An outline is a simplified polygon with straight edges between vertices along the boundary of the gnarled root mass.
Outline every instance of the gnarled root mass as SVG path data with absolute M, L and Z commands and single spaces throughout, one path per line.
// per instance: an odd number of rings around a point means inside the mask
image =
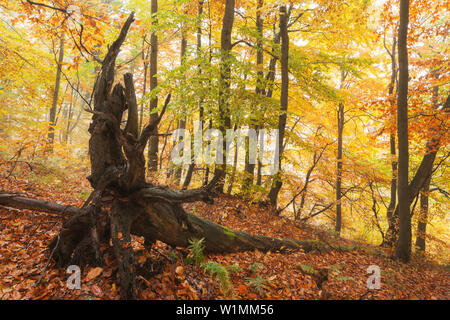
M 158 196 L 153 198 L 148 195 L 149 188 L 134 194 L 128 198 L 119 198 L 105 202 L 101 210 L 96 212 L 93 206 L 80 209 L 73 207 L 67 207 L 48 202 L 20 197 L 16 195 L 0 195 L 0 205 L 8 206 L 54 213 L 61 212 L 71 212 L 70 217 L 64 222 L 63 227 L 58 236 L 50 243 L 49 247 L 53 253 L 53 258 L 58 266 L 67 266 L 73 264 L 81 266 L 88 265 L 101 265 L 102 261 L 99 249 L 102 245 L 108 246 L 111 238 L 118 262 L 121 290 L 121 299 L 134 299 L 136 295 L 135 275 L 131 245 L 131 234 L 145 238 L 146 242 L 152 242 L 158 240 L 174 247 L 188 247 L 190 239 L 199 239 L 204 238 L 205 251 L 211 253 L 224 253 L 253 250 L 257 249 L 261 251 L 278 251 L 303 250 L 307 252 L 313 250 L 324 250 L 324 244 L 313 240 L 280 239 L 263 236 L 253 235 L 243 232 L 232 230 L 187 212 L 181 206 L 179 198 L 184 198 L 186 193 L 193 197 L 182 201 L 195 201 L 204 196 L 205 189 L 182 191 L 168 190 L 166 198 L 162 197 L 161 187 L 156 187 Z M 26 206 L 23 202 L 25 199 L 30 200 Z M 177 196 L 174 200 L 174 192 Z

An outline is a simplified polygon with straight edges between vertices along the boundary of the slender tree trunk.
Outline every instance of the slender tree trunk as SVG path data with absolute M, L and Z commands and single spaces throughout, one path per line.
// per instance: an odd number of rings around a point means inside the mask
M 429 199 L 429 195 L 430 179 L 428 179 L 420 195 L 420 211 L 418 221 L 416 240 L 416 247 L 418 251 L 425 252 L 426 246 L 426 231 L 428 219 Z
M 336 190 L 336 213 L 335 230 L 337 234 L 340 234 L 342 226 L 342 203 L 341 205 L 342 193 L 341 187 L 342 181 L 343 155 L 343 139 L 344 117 L 344 107 L 343 103 L 339 103 L 338 112 L 338 139 L 337 162 L 337 167 Z
M 272 98 L 273 92 L 273 86 L 275 78 L 276 72 L 276 64 L 277 60 L 275 46 L 272 47 L 271 54 L 271 58 L 269 62 L 268 71 L 265 78 L 266 82 L 265 88 L 264 88 L 262 93 L 268 98 Z M 261 158 L 263 154 L 262 150 L 259 150 L 258 165 L 257 172 L 256 185 L 261 186 L 262 184 L 262 163 Z M 278 45 L 281 39 L 280 37 L 280 33 L 276 31 L 276 24 L 274 24 L 273 29 L 273 40 L 274 44 Z M 258 128 L 260 130 L 264 128 L 261 123 Z M 258 139 L 262 140 L 264 138 L 260 135 Z M 258 134 L 262 135 L 262 131 Z
M 257 39 L 256 52 L 257 78 L 255 90 L 255 95 L 263 95 L 263 86 L 262 82 L 264 75 L 263 66 L 264 62 L 263 41 L 263 28 L 262 9 L 264 4 L 264 0 L 258 0 L 257 5 L 256 19 Z M 245 191 L 252 183 L 253 185 L 254 175 L 255 163 L 250 163 L 250 137 L 247 137 L 246 152 L 245 173 L 243 187 Z M 253 118 L 250 127 L 251 129 L 258 130 L 260 126 L 255 122 L 259 120 Z
M 150 59 L 150 91 L 153 91 L 158 85 L 157 73 L 158 53 L 158 39 L 156 31 L 151 32 L 150 46 L 151 44 Z M 159 128 L 155 127 L 149 140 L 148 157 L 148 167 L 150 172 L 156 172 L 158 168 L 158 150 L 159 144 L 158 133 L 158 129 Z M 150 100 L 150 122 L 158 120 L 158 114 L 155 110 L 158 106 L 158 97 L 156 96 Z M 156 16 L 158 9 L 158 0 L 151 0 L 151 4 L 152 24 L 153 22 L 155 27 L 158 23 Z
M 233 167 L 228 187 L 227 193 L 230 194 L 232 194 L 231 193 L 235 179 L 237 169 L 238 155 L 239 147 L 238 143 L 238 139 L 235 139 L 235 150 L 233 162 Z M 237 124 L 235 124 L 234 127 L 234 131 L 238 130 L 237 129 Z
M 256 176 L 256 184 L 257 186 L 261 186 L 262 184 L 262 161 L 261 157 L 263 156 L 263 151 L 262 153 L 260 148 L 259 150 L 259 154 L 257 164 L 258 164 Z M 258 127 L 260 131 L 261 130 L 263 129 L 262 125 L 261 125 Z M 262 134 L 261 131 L 260 132 L 259 134 Z M 260 137 L 259 135 L 258 137 Z
M 396 148 L 395 135 L 391 133 L 390 138 L 390 146 L 391 162 L 392 172 L 390 192 L 390 201 L 387 210 L 387 218 L 390 229 L 394 229 L 393 224 L 395 223 L 394 214 L 396 206 L 397 201 L 397 174 L 398 166 L 396 152 Z
M 194 139 L 191 139 L 191 161 L 186 171 L 186 173 L 185 178 L 183 182 L 182 189 L 185 190 L 187 189 L 192 179 L 193 174 L 195 166 L 195 147 Z M 191 126 L 194 130 L 194 125 L 192 121 L 191 122 Z
M 186 37 L 185 32 L 183 29 L 182 31 L 181 47 L 180 52 L 180 66 L 183 66 L 185 62 L 185 57 L 187 45 L 187 41 Z M 176 185 L 180 185 L 182 173 L 183 169 L 183 165 L 181 164 L 176 166 L 174 176 Z M 185 130 L 186 128 L 186 118 L 183 118 L 179 120 L 178 125 L 178 129 L 181 130 Z M 178 143 L 184 143 L 184 140 L 181 135 L 178 139 Z M 183 146 L 183 148 L 180 154 L 181 157 L 183 153 L 184 155 L 184 150 L 185 146 Z M 187 85 L 184 80 L 181 85 Z
M 280 111 L 278 127 L 278 147 L 276 151 L 276 155 L 275 160 L 278 170 L 273 179 L 271 188 L 268 197 L 271 204 L 276 208 L 278 194 L 282 186 L 281 173 L 281 167 L 284 148 L 284 140 L 287 117 L 289 86 L 289 75 L 288 71 L 289 55 L 289 37 L 287 27 L 287 21 L 288 19 L 286 10 L 286 6 L 280 6 L 280 25 L 281 47 L 281 83 L 280 106 Z
M 276 33 L 276 26 L 274 23 L 273 30 L 273 40 L 274 46 L 272 47 L 271 54 L 271 58 L 269 62 L 268 71 L 266 75 L 266 82 L 267 84 L 263 92 L 268 98 L 272 98 L 273 94 L 273 90 L 276 73 L 276 68 L 277 60 L 280 60 L 277 58 L 276 51 L 276 46 L 280 44 L 281 39 L 281 35 L 280 31 Z
M 217 190 L 223 192 L 226 173 L 227 156 L 226 151 L 226 130 L 231 128 L 231 122 L 229 104 L 231 81 L 231 52 L 232 46 L 231 37 L 234 20 L 235 0 L 226 0 L 225 5 L 225 9 L 222 27 L 221 36 L 220 72 L 219 87 L 219 99 L 218 103 L 219 107 L 219 129 L 223 136 L 222 155 L 222 164 L 217 164 L 215 169 L 214 176 L 219 178 L 219 181 L 217 185 Z
M 71 99 L 69 104 L 65 113 L 66 123 L 66 127 L 63 133 L 63 135 L 62 139 L 65 145 L 69 144 L 68 143 L 69 136 L 70 126 L 73 116 L 73 110 L 75 97 L 74 96 L 74 88 L 72 88 L 71 93 Z
M 394 213 L 396 207 L 397 201 L 397 173 L 398 167 L 396 151 L 396 140 L 394 134 L 390 134 L 390 149 L 391 161 L 392 173 L 390 193 L 390 201 L 387 210 L 387 218 L 389 227 L 388 232 L 398 228 L 393 227 L 395 222 Z M 391 106 L 394 110 L 395 103 L 393 99 L 394 90 L 397 78 L 396 54 L 397 40 L 395 32 L 393 36 L 392 52 L 390 53 L 391 59 L 391 81 L 389 87 L 389 94 L 391 101 Z M 389 243 L 392 239 L 392 235 L 388 235 L 384 238 L 383 245 L 392 246 L 394 243 Z
M 201 22 L 202 24 L 203 4 L 203 0 L 198 0 L 198 11 L 197 16 L 198 20 L 197 33 L 197 58 L 199 59 L 201 58 L 202 38 L 202 27 Z M 192 153 L 191 162 L 187 170 L 185 179 L 183 185 L 183 189 L 187 189 L 191 181 L 194 171 L 196 158 L 195 157 L 195 152 Z M 199 123 L 198 134 L 201 135 L 203 134 L 204 118 L 203 95 L 199 101 Z M 199 63 L 198 68 L 198 74 L 201 79 L 202 74 L 202 70 L 201 63 Z M 194 152 L 194 144 L 192 144 L 193 148 L 190 149 Z
M 176 165 L 174 169 L 174 179 L 176 184 L 178 185 L 180 184 L 183 168 L 182 164 L 178 165 Z M 180 119 L 178 122 L 178 130 L 185 130 L 186 128 L 186 119 Z M 184 141 L 182 136 L 179 136 L 177 140 L 179 141 L 176 143 L 180 144 L 183 143 L 183 148 L 180 152 L 179 156 L 182 157 L 184 153 L 184 147 L 185 149 Z
M 337 161 L 337 166 L 336 189 L 336 213 L 335 230 L 337 234 L 340 234 L 342 226 L 342 186 L 343 164 L 343 133 L 345 121 L 345 108 L 342 102 L 338 106 L 337 118 L 338 126 L 338 138 Z M 344 82 L 346 77 L 346 73 L 343 69 L 341 72 L 341 80 L 340 89 L 344 89 Z
M 430 178 L 433 172 L 433 165 L 438 151 L 439 151 L 441 144 L 441 138 L 446 129 L 441 123 L 432 127 L 433 137 L 426 142 L 425 153 L 419 166 L 413 178 L 408 186 L 409 202 L 410 206 L 419 194 L 419 193 L 425 185 L 428 178 Z M 386 236 L 386 245 L 393 245 L 398 238 L 399 230 L 399 206 L 398 204 L 393 214 L 394 223 L 390 224 Z M 439 111 L 444 114 L 448 114 L 450 111 L 450 95 L 448 95 L 445 103 Z
M 313 163 L 310 168 L 309 168 L 305 177 L 305 181 L 304 186 L 302 190 L 302 194 L 300 204 L 297 212 L 296 213 L 294 209 L 294 216 L 296 221 L 300 220 L 303 210 L 308 190 L 309 183 L 311 182 L 311 176 L 313 171 L 323 154 L 323 152 L 321 152 L 318 156 L 316 151 L 313 156 Z
M 47 142 L 47 151 L 51 153 L 53 152 L 54 139 L 55 135 L 56 117 L 57 108 L 59 93 L 61 77 L 62 69 L 62 64 L 64 57 L 64 35 L 62 35 L 60 40 L 59 47 L 59 53 L 57 69 L 52 104 L 49 114 L 49 122 Z
M 424 185 L 420 194 L 420 210 L 417 229 L 416 242 L 416 247 L 420 252 L 425 252 L 426 246 L 426 232 L 428 216 L 429 204 L 429 190 L 432 177 L 430 173 L 429 177 L 426 181 Z M 433 104 L 436 109 L 438 108 L 438 104 L 439 86 L 435 86 L 433 89 Z M 436 79 L 440 78 L 439 77 L 438 73 L 432 71 Z M 439 134 L 439 131 L 433 130 L 435 134 Z
M 408 31 L 409 9 L 409 0 L 400 0 L 400 22 L 398 36 L 399 70 L 399 79 L 397 105 L 397 119 L 398 141 L 399 154 L 398 173 L 398 196 L 399 218 L 399 236 L 396 251 L 396 257 L 407 263 L 410 260 L 411 250 L 411 226 L 410 203 L 409 199 L 410 193 L 408 187 L 409 158 L 408 123 L 408 64 L 407 37 Z
M 212 64 L 212 53 L 213 49 L 212 44 L 212 21 L 211 8 L 211 4 L 209 0 L 208 3 L 208 21 L 209 19 L 208 28 L 208 40 L 209 62 L 209 66 L 213 65 Z M 205 169 L 205 173 L 203 181 L 203 186 L 209 185 L 208 184 L 210 172 L 210 169 L 209 165 L 206 165 Z M 211 94 L 212 90 L 212 81 L 210 77 L 209 76 L 208 82 L 209 86 L 208 86 L 210 94 Z M 209 114 L 209 120 L 208 129 L 212 129 L 213 125 L 211 117 L 211 114 Z
M 149 52 L 146 55 L 144 51 L 142 53 L 142 57 L 144 61 L 143 65 L 144 71 L 143 87 L 143 91 L 141 100 L 143 100 L 146 94 L 147 88 L 147 80 L 148 72 L 149 62 L 147 61 L 149 57 Z M 144 105 L 142 102 L 140 109 L 139 127 L 139 131 L 142 131 L 144 112 Z M 143 41 L 143 47 L 145 44 L 145 37 Z M 150 47 L 148 51 L 150 51 Z
M 425 185 L 428 178 L 431 177 L 433 169 L 433 165 L 438 151 L 440 147 L 440 136 L 443 132 L 438 132 L 440 128 L 436 128 L 436 136 L 431 139 L 427 142 L 425 154 L 422 159 L 421 163 L 408 187 L 409 205 L 410 206 L 419 194 L 419 193 Z M 393 215 L 394 223 L 389 225 L 389 229 L 385 236 L 390 238 L 386 240 L 386 244 L 395 244 L 395 242 L 398 238 L 399 232 L 399 205 L 398 203 Z M 442 111 L 447 113 L 450 109 L 450 97 L 449 95 Z
M 208 184 L 209 182 L 210 168 L 208 165 L 206 165 L 204 178 L 203 182 L 203 186 L 209 185 Z M 212 121 L 210 118 L 209 123 L 209 127 L 207 128 L 212 129 Z

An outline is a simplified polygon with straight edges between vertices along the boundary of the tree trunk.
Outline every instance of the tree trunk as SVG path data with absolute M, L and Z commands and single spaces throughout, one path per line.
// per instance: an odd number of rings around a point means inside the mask
M 397 192 L 397 161 L 396 150 L 395 135 L 391 134 L 390 137 L 390 149 L 391 159 L 392 175 L 391 180 L 390 197 L 390 201 L 387 210 L 387 219 L 389 227 L 388 230 L 398 229 L 398 227 L 395 227 L 396 220 L 394 214 L 396 208 Z M 391 246 L 394 244 L 389 242 L 386 236 L 382 245 Z
M 423 187 L 420 194 L 420 210 L 417 229 L 416 242 L 416 247 L 420 252 L 425 252 L 426 246 L 426 232 L 428 216 L 429 204 L 429 193 L 430 185 L 432 177 L 430 174 Z M 435 86 L 433 89 L 433 104 L 436 109 L 438 108 L 438 104 L 439 86 Z M 435 78 L 438 79 L 439 77 L 438 73 L 432 70 L 431 72 L 434 73 Z M 439 134 L 439 131 L 433 130 L 435 133 Z M 443 111 L 448 111 L 447 109 Z
M 198 0 L 198 11 L 197 15 L 198 21 L 197 20 L 198 25 L 197 30 L 197 42 L 196 46 L 197 52 L 197 58 L 201 60 L 202 36 L 202 25 L 203 4 L 203 0 Z M 187 189 L 191 181 L 194 171 L 196 158 L 195 157 L 195 153 L 194 151 L 191 158 L 191 162 L 188 167 L 182 189 Z M 198 131 L 199 135 L 203 135 L 204 118 L 203 95 L 199 101 L 199 126 Z M 202 70 L 201 63 L 199 63 L 198 68 L 198 74 L 200 78 L 202 74 Z M 191 150 L 195 151 L 193 147 Z
M 276 207 L 278 195 L 282 185 L 281 174 L 281 166 L 284 146 L 285 127 L 286 127 L 288 103 L 289 79 L 288 69 L 289 57 L 289 37 L 287 28 L 288 16 L 287 18 L 286 6 L 280 6 L 280 25 L 281 47 L 281 83 L 280 106 L 280 111 L 278 127 L 278 147 L 275 153 L 275 165 L 277 166 L 278 170 L 273 179 L 271 188 L 268 197 L 272 206 Z
M 191 144 L 191 154 L 192 152 L 191 158 L 191 162 L 187 168 L 185 178 L 182 185 L 182 189 L 185 190 L 187 189 L 192 179 L 193 174 L 195 167 L 195 156 L 193 151 L 195 147 L 194 142 L 192 139 Z
M 281 39 L 281 35 L 280 32 L 276 32 L 276 28 L 274 23 L 273 40 L 274 45 L 271 51 L 271 56 L 272 56 L 269 62 L 268 71 L 265 78 L 266 78 L 266 82 L 267 84 L 263 92 L 268 98 L 272 98 L 273 92 L 274 83 L 276 72 L 276 63 L 278 59 L 276 53 L 276 48 L 275 46 L 280 44 Z
M 235 179 L 237 169 L 238 159 L 238 154 L 239 150 L 238 139 L 236 138 L 234 142 L 235 142 L 235 149 L 233 163 L 233 167 L 228 187 L 227 194 L 231 194 L 233 187 Z M 234 131 L 238 130 L 237 129 L 237 124 L 235 124 L 234 127 Z
M 74 112 L 73 111 L 75 99 L 74 93 L 74 89 L 72 86 L 71 93 L 71 99 L 69 104 L 65 112 L 64 117 L 66 120 L 66 127 L 64 131 L 62 136 L 62 140 L 66 146 L 68 144 L 70 127 L 72 120 Z M 78 88 L 79 86 L 79 82 L 77 86 Z
M 397 119 L 398 141 L 399 154 L 398 171 L 398 197 L 399 219 L 399 236 L 396 249 L 396 257 L 400 259 L 404 262 L 409 262 L 411 253 L 411 226 L 410 203 L 410 193 L 408 189 L 409 152 L 408 131 L 408 72 L 408 59 L 407 42 L 409 11 L 409 0 L 400 0 L 400 20 L 398 36 L 399 78 L 397 105 Z
M 426 246 L 426 230 L 428 217 L 429 199 L 429 195 L 430 177 L 426 183 L 420 195 L 420 211 L 418 221 L 416 240 L 416 247 L 418 251 L 425 252 Z
M 186 37 L 185 32 L 183 29 L 181 32 L 182 35 L 180 53 L 180 66 L 183 66 L 185 61 L 185 56 L 187 45 L 187 41 Z M 181 164 L 176 166 L 174 176 L 176 185 L 180 185 L 181 179 L 183 169 L 183 165 Z M 178 123 L 178 129 L 181 130 L 185 130 L 186 128 L 186 119 L 185 117 L 181 119 L 180 119 Z M 178 140 L 178 143 L 184 143 L 184 140 L 181 135 Z M 180 154 L 181 157 L 184 152 L 185 146 L 183 146 L 183 148 Z M 186 86 L 187 85 L 184 80 L 180 85 L 182 85 Z M 183 97 L 181 97 L 182 99 L 181 100 L 183 101 Z
M 343 103 L 339 103 L 338 114 L 338 139 L 337 162 L 337 167 L 336 190 L 336 213 L 335 230 L 337 234 L 340 234 L 342 225 L 342 220 L 341 203 L 342 193 L 341 186 L 342 182 L 343 152 L 343 139 L 344 117 L 344 107 Z
M 187 212 L 182 209 L 180 202 L 206 201 L 210 203 L 207 189 L 196 189 L 181 191 L 171 190 L 166 187 L 158 186 L 149 186 L 124 198 L 112 201 L 113 207 L 119 212 L 125 211 L 130 213 L 131 227 L 129 233 L 152 240 L 159 240 L 175 247 L 189 247 L 189 240 L 195 238 L 200 239 L 205 237 L 205 251 L 209 253 L 224 253 L 246 251 L 257 249 L 263 251 L 278 251 L 303 250 L 307 252 L 315 249 L 320 250 L 330 249 L 320 241 L 292 239 L 281 239 L 263 236 L 253 235 L 243 232 L 232 230 Z M 20 197 L 14 194 L 0 194 L 0 205 L 53 213 L 59 213 L 63 212 L 74 215 L 64 223 L 59 246 L 57 251 L 60 252 L 61 243 L 70 244 L 74 247 L 76 242 L 81 243 L 80 239 L 87 236 L 90 228 L 90 223 L 87 217 L 87 210 L 68 206 L 62 206 L 49 202 Z M 75 263 L 68 253 L 62 256 L 70 258 L 60 265 Z M 130 225 L 129 221 L 114 222 L 118 225 Z M 124 239 L 123 235 L 127 233 L 126 228 L 119 227 L 125 231 L 118 237 Z M 63 257 L 58 256 L 57 260 Z
M 396 150 L 395 134 L 390 134 L 390 148 L 391 162 L 392 172 L 390 194 L 390 201 L 387 210 L 387 219 L 389 227 L 388 230 L 393 230 L 395 221 L 394 216 L 394 212 L 396 207 L 397 193 L 397 172 L 398 168 Z M 392 52 L 389 53 L 391 58 L 391 81 L 389 87 L 389 93 L 391 104 L 392 109 L 394 109 L 395 103 L 393 98 L 394 90 L 397 78 L 396 54 L 397 38 L 394 31 L 392 49 Z M 394 244 L 386 242 L 389 238 L 385 237 L 383 241 L 382 245 L 387 246 L 391 246 Z
M 53 148 L 55 133 L 56 119 L 56 115 L 58 100 L 60 85 L 62 69 L 62 64 L 64 57 L 64 35 L 62 35 L 60 40 L 59 49 L 59 55 L 57 65 L 57 69 L 52 104 L 49 114 L 49 122 L 47 142 L 47 151 L 51 153 L 53 152 Z
M 408 187 L 408 195 L 409 207 L 417 196 L 425 184 L 428 178 L 432 175 L 433 167 L 434 162 L 440 145 L 439 136 L 439 132 L 434 138 L 427 142 L 425 155 L 423 157 L 421 163 Z M 398 238 L 399 230 L 399 205 L 397 205 L 393 214 L 393 222 L 389 224 L 389 228 L 386 233 L 386 240 L 384 244 L 389 246 L 393 246 Z M 450 109 L 450 102 L 448 98 L 446 104 L 449 111 Z
M 151 32 L 150 46 L 151 44 L 150 59 L 150 91 L 152 92 L 158 85 L 157 73 L 158 53 L 158 39 L 156 31 Z M 150 172 L 156 172 L 158 167 L 158 152 L 159 144 L 158 133 L 158 129 L 159 128 L 155 127 L 149 140 L 148 157 L 148 167 Z M 154 110 L 158 107 L 158 97 L 156 96 L 150 100 L 150 122 L 157 121 L 158 117 L 158 113 Z M 156 26 L 158 22 L 155 16 L 158 10 L 158 0 L 151 0 L 151 6 L 152 22 Z
M 338 131 L 338 138 L 337 161 L 337 165 L 336 188 L 336 211 L 335 232 L 339 235 L 341 231 L 342 225 L 342 206 L 341 202 L 342 196 L 342 185 L 343 163 L 343 133 L 345 121 L 345 111 L 344 104 L 341 102 L 338 107 L 337 117 Z M 341 91 L 344 87 L 344 82 L 347 75 L 345 71 L 341 69 L 341 74 L 340 87 Z
M 276 56 L 276 50 L 274 45 L 271 51 L 271 58 L 269 62 L 268 71 L 265 78 L 265 82 L 266 84 L 263 90 L 262 94 L 268 98 L 272 98 L 273 92 L 273 84 L 275 79 L 276 67 L 276 61 L 278 60 Z M 261 158 L 263 155 L 263 151 L 261 147 L 264 143 L 260 142 L 260 147 L 259 151 L 258 164 L 257 172 L 256 185 L 261 186 L 262 184 L 262 163 Z M 277 45 L 280 43 L 280 33 L 276 32 L 276 28 L 274 23 L 273 40 L 274 44 Z M 259 131 L 260 129 L 259 136 L 259 141 L 262 141 L 264 138 L 261 131 L 264 127 L 261 123 L 258 127 Z
M 420 190 L 426 185 L 426 181 L 431 177 L 433 170 L 433 165 L 438 151 L 439 151 L 441 144 L 441 137 L 445 132 L 446 128 L 440 124 L 438 124 L 431 129 L 433 132 L 433 137 L 427 142 L 425 150 L 426 150 L 419 167 L 416 172 L 412 180 L 408 186 L 408 195 L 409 207 L 419 194 Z M 398 236 L 399 228 L 399 207 L 398 204 L 393 214 L 393 223 L 389 223 L 389 228 L 386 233 L 386 239 L 385 244 L 390 246 L 394 245 Z M 448 95 L 446 101 L 440 110 L 440 112 L 448 114 L 450 111 L 450 95 Z
M 148 52 L 152 49 L 149 48 L 146 54 L 144 51 L 145 42 L 145 38 L 144 36 L 143 43 L 143 47 L 142 58 L 144 61 L 143 66 L 144 70 L 143 81 L 143 91 L 141 100 L 143 100 L 145 97 L 147 89 L 147 79 L 149 63 L 148 60 L 150 53 Z M 141 105 L 139 119 L 139 131 L 140 133 L 143 127 L 144 108 L 144 104 L 142 103 Z
M 264 75 L 263 68 L 264 59 L 263 44 L 263 28 L 262 9 L 264 4 L 264 0 L 258 0 L 257 4 L 256 21 L 257 36 L 256 53 L 257 78 L 255 90 L 255 95 L 263 95 L 263 79 Z M 250 185 L 253 184 L 254 177 L 255 163 L 251 163 L 250 158 L 250 144 L 249 146 L 250 137 L 245 138 L 248 142 L 245 149 L 246 153 L 245 172 L 243 187 L 246 192 Z M 261 120 L 255 119 L 254 116 L 250 125 L 250 129 L 258 130 L 259 126 L 256 122 Z
M 216 188 L 223 193 L 226 174 L 227 157 L 226 150 L 226 130 L 231 128 L 231 120 L 230 116 L 229 103 L 231 84 L 231 52 L 232 46 L 231 37 L 234 19 L 235 0 L 226 0 L 225 5 L 225 9 L 221 34 L 220 68 L 219 91 L 219 99 L 218 103 L 219 107 L 219 129 L 223 136 L 222 153 L 222 163 L 216 165 L 214 176 L 219 178 L 219 181 Z
M 212 64 L 212 55 L 213 51 L 212 40 L 212 21 L 211 8 L 210 1 L 208 1 L 208 15 L 209 25 L 208 32 L 209 62 L 209 66 L 213 65 Z M 205 169 L 205 173 L 203 181 L 203 186 L 209 185 L 208 184 L 210 172 L 210 166 L 206 165 Z M 212 82 L 211 78 L 208 78 L 208 86 L 210 94 L 212 94 Z M 213 125 L 212 123 L 212 119 L 210 118 L 209 120 L 208 129 L 212 129 Z
M 204 186 L 208 185 L 209 181 L 210 167 L 207 165 L 206 165 L 204 178 L 203 182 L 203 186 Z M 210 118 L 209 123 L 209 127 L 207 128 L 212 129 L 212 121 Z
M 409 191 L 409 199 L 410 205 L 418 197 L 421 190 L 426 187 L 428 178 L 430 179 L 433 172 L 433 165 L 438 151 L 439 151 L 441 144 L 441 137 L 447 129 L 439 123 L 431 128 L 433 135 L 427 142 L 425 150 L 425 154 L 417 171 L 408 187 Z M 388 214 L 389 227 L 386 234 L 386 238 L 382 245 L 393 246 L 397 240 L 399 227 L 399 211 L 397 206 L 390 217 Z M 433 103 L 436 109 L 443 113 L 448 113 L 450 110 L 450 94 L 447 98 L 442 108 L 439 110 L 438 99 L 439 89 L 437 86 L 433 88 Z M 391 196 L 391 203 L 392 201 L 392 194 Z
M 300 220 L 303 210 L 308 190 L 309 183 L 312 182 L 311 177 L 313 171 L 318 163 L 322 157 L 328 145 L 326 145 L 321 151 L 320 153 L 314 152 L 313 158 L 313 162 L 311 166 L 306 173 L 304 186 L 301 191 L 302 196 L 301 199 L 298 211 L 296 213 L 294 209 L 294 211 L 295 221 Z M 295 199 L 294 197 L 294 202 L 292 203 L 295 203 Z

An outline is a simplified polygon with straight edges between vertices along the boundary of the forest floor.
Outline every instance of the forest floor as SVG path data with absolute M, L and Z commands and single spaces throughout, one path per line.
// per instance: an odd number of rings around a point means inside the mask
M 333 245 L 339 249 L 326 252 L 263 253 L 258 251 L 220 255 L 207 255 L 205 259 L 227 267 L 229 278 L 220 278 L 206 273 L 201 266 L 184 263 L 187 249 L 172 248 L 160 242 L 155 243 L 150 251 L 144 248 L 142 239 L 135 238 L 133 242 L 138 268 L 139 299 L 396 299 L 450 299 L 450 273 L 448 267 L 437 265 L 423 257 L 415 256 L 410 264 L 404 264 L 390 258 L 391 253 L 378 247 L 339 238 L 308 225 L 298 226 L 288 219 L 274 216 L 268 208 L 249 204 L 236 197 L 222 196 L 217 198 L 214 205 L 195 203 L 184 206 L 189 211 L 232 229 L 268 236 L 304 239 L 317 239 Z M 50 253 L 46 246 L 61 228 L 62 216 L 31 211 L 0 207 L 0 299 L 101 299 L 118 299 L 119 294 L 116 282 L 117 274 L 113 257 L 109 251 L 105 251 L 105 266 L 101 268 L 83 268 L 81 279 L 81 289 L 68 289 L 67 280 L 70 275 L 65 269 L 55 269 L 48 261 Z M 80 207 L 89 189 L 84 177 L 86 173 L 70 169 L 71 174 L 67 176 L 67 171 L 55 175 L 54 171 L 43 168 L 35 168 L 32 172 L 25 166 L 20 165 L 10 174 L 10 167 L 0 169 L 0 192 L 16 193 L 26 196 Z M 377 265 L 381 270 L 381 289 L 367 291 L 367 267 Z M 311 274 L 324 268 L 328 269 L 328 279 L 319 289 L 315 277 Z M 232 287 L 230 291 L 222 290 L 220 284 Z

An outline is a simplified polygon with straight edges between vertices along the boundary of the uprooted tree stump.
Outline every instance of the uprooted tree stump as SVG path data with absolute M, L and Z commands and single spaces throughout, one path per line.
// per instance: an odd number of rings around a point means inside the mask
M 154 130 L 161 120 L 170 101 L 169 94 L 157 119 L 151 122 L 139 133 L 138 128 L 137 104 L 132 74 L 124 74 L 124 87 L 120 82 L 115 83 L 115 61 L 134 18 L 132 13 L 123 26 L 119 36 L 111 46 L 103 62 L 94 90 L 94 106 L 90 131 L 89 151 L 91 166 L 91 174 L 88 178 L 94 190 L 82 208 L 63 206 L 48 202 L 25 198 L 12 194 L 0 194 L 0 205 L 51 212 L 63 212 L 70 213 L 70 218 L 65 221 L 61 231 L 49 245 L 53 258 L 58 266 L 79 265 L 102 265 L 101 246 L 112 244 L 117 261 L 120 280 L 120 298 L 125 299 L 136 299 L 136 276 L 133 250 L 131 246 L 131 234 L 144 237 L 147 244 L 159 240 L 172 246 L 187 247 L 191 238 L 205 239 L 205 252 L 221 253 L 252 250 L 269 251 L 301 250 L 310 251 L 322 245 L 315 241 L 291 239 L 278 239 L 231 230 L 186 212 L 180 204 L 197 201 L 212 202 L 212 192 L 216 178 L 205 188 L 179 191 L 147 183 L 145 179 L 145 166 L 144 149 Z M 128 116 L 125 128 L 121 128 L 122 116 L 127 109 Z

